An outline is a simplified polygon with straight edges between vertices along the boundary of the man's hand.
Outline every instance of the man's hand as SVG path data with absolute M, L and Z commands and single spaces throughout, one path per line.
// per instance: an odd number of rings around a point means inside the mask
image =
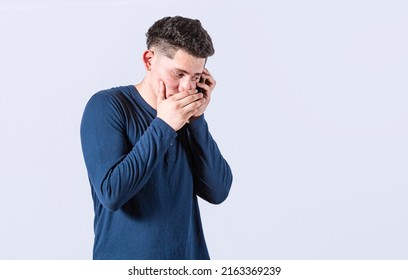
M 211 100 L 211 94 L 214 88 L 215 88 L 216 82 L 208 70 L 208 69 L 204 68 L 204 70 L 201 76 L 201 78 L 205 81 L 202 83 L 197 83 L 197 87 L 199 87 L 203 89 L 204 95 L 203 93 L 203 98 L 205 101 L 198 109 L 196 113 L 191 117 L 190 122 L 191 122 L 198 118 L 203 114 Z
M 177 93 L 166 99 L 165 86 L 163 82 L 164 81 L 160 81 L 159 90 L 157 97 L 157 116 L 164 121 L 169 125 L 176 131 L 177 131 L 181 128 L 189 121 L 191 117 L 198 114 L 202 106 L 207 102 L 202 93 L 197 93 L 197 89 L 188 90 Z

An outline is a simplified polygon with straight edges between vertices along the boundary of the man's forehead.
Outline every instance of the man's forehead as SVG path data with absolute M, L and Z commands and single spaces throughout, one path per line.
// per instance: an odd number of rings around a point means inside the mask
M 206 59 L 202 58 L 198 58 L 191 55 L 181 50 L 180 50 L 176 52 L 176 53 L 172 60 L 173 60 L 173 67 L 183 72 L 194 75 L 195 74 L 201 74 L 202 70 L 203 70 L 205 65 Z

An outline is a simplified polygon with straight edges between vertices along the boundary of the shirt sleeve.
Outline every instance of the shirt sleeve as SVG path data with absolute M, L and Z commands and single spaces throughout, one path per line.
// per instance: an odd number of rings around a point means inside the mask
M 195 191 L 198 196 L 211 203 L 218 204 L 224 201 L 228 196 L 232 183 L 233 177 L 231 169 L 229 165 L 222 155 L 216 143 L 213 139 L 209 131 L 207 123 L 203 115 L 188 125 L 191 150 L 191 156 L 193 164 L 193 169 L 195 181 Z
M 165 154 L 172 140 L 176 138 L 177 133 L 161 119 L 155 118 L 133 147 L 130 143 L 126 134 L 126 115 L 120 100 L 108 94 L 98 93 L 91 98 L 85 108 L 81 123 L 81 141 L 84 158 L 91 185 L 102 205 L 113 211 L 118 209 L 136 194 L 145 184 L 150 177 L 155 167 Z

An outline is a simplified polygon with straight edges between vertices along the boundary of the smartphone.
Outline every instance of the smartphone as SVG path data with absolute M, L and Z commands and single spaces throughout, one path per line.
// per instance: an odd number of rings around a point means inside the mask
M 203 88 L 197 87 L 198 92 L 201 93 L 205 93 L 205 90 Z M 199 83 L 205 83 L 205 79 L 202 77 L 200 77 Z

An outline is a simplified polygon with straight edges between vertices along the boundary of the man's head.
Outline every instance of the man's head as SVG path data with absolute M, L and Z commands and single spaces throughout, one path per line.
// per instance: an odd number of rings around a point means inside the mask
M 211 38 L 198 20 L 176 16 L 174 17 L 166 17 L 155 22 L 146 34 L 147 38 L 147 49 L 143 55 L 143 59 L 147 72 L 144 80 L 155 95 L 159 90 L 159 84 L 161 80 L 165 85 L 166 98 L 176 93 L 187 90 L 195 89 L 206 64 L 207 57 L 214 55 L 214 50 Z
M 193 56 L 199 58 L 207 58 L 215 53 L 211 38 L 207 32 L 202 26 L 199 20 L 195 19 L 186 18 L 179 16 L 173 17 L 166 17 L 157 21 L 151 26 L 146 34 L 147 38 L 146 42 L 148 49 L 155 48 L 161 51 L 170 58 L 173 58 L 176 51 L 180 49 Z

